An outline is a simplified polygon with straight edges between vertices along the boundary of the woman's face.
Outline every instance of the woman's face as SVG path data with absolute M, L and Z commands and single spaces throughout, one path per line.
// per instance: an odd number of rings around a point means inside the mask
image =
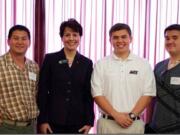
M 64 31 L 64 34 L 62 38 L 61 38 L 64 45 L 64 48 L 69 51 L 76 51 L 77 48 L 80 43 L 81 38 L 79 33 L 78 32 L 74 32 L 71 28 L 67 27 L 66 27 Z

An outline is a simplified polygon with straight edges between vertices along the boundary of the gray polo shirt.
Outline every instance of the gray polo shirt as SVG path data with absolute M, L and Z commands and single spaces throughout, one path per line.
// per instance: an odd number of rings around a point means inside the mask
M 168 66 L 169 59 L 167 59 L 157 64 L 154 71 L 156 80 L 157 92 L 157 100 L 156 100 L 154 109 L 153 118 L 151 123 L 151 127 L 159 133 L 180 133 L 180 64 L 179 64 L 172 68 L 168 70 L 167 68 Z

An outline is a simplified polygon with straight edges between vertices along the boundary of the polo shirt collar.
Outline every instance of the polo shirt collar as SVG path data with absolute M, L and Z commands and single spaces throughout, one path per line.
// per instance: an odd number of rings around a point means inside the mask
M 133 53 L 130 51 L 129 56 L 125 59 L 126 61 L 133 60 L 135 58 Z M 112 58 L 116 60 L 121 60 L 122 62 L 122 59 L 116 56 L 116 55 L 113 51 L 112 56 Z

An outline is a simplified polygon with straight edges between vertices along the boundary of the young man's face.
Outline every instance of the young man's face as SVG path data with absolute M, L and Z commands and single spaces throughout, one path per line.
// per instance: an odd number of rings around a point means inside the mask
M 78 32 L 74 32 L 71 28 L 67 27 L 66 27 L 64 31 L 64 34 L 62 38 L 62 41 L 64 45 L 64 48 L 70 51 L 76 51 L 77 48 L 80 43 L 80 38 L 81 40 L 80 34 Z
M 168 51 L 170 55 L 180 55 L 180 31 L 176 30 L 168 30 L 167 32 L 166 30 L 165 37 L 165 47 L 167 51 Z
M 10 48 L 10 52 L 16 55 L 25 55 L 25 54 L 27 50 L 30 45 L 30 40 L 28 36 L 28 33 L 26 31 L 20 30 L 16 30 L 12 33 L 12 37 L 11 35 L 10 39 L 8 39 L 8 44 Z
M 132 38 L 129 34 L 127 30 L 123 29 L 121 30 L 117 30 L 119 31 L 112 32 L 110 39 L 110 43 L 113 45 L 114 49 L 114 53 L 119 56 L 124 55 L 128 55 L 130 50 L 129 51 L 129 46 L 132 41 Z

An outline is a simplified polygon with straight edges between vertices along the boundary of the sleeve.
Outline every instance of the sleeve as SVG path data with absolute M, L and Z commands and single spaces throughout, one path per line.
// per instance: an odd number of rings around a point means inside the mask
M 151 68 L 150 64 L 147 62 L 147 66 L 144 67 L 146 67 L 144 71 L 143 77 L 144 85 L 144 90 L 143 88 L 144 91 L 143 92 L 145 96 L 156 96 L 156 86 L 154 74 L 152 69 Z
M 48 96 L 49 90 L 51 86 L 50 73 L 51 70 L 50 65 L 50 61 L 48 55 L 46 55 L 41 68 L 40 70 L 39 79 L 38 87 L 37 100 L 37 104 L 40 111 L 40 113 L 37 120 L 39 125 L 40 124 L 43 123 L 48 122 Z
M 91 81 L 91 92 L 93 97 L 100 96 L 104 95 L 103 94 L 103 74 L 102 76 L 103 72 L 103 68 L 102 70 L 101 66 L 99 62 L 97 63 L 96 63 L 92 74 Z
M 86 117 L 85 116 L 86 120 L 86 125 L 90 125 L 93 126 L 94 124 L 94 116 L 95 118 L 94 113 L 94 103 L 91 93 L 91 86 L 90 81 L 93 68 L 93 64 L 91 60 L 90 63 L 88 67 L 86 79 L 85 90 L 86 90 L 84 98 L 85 99 L 85 103 Z

